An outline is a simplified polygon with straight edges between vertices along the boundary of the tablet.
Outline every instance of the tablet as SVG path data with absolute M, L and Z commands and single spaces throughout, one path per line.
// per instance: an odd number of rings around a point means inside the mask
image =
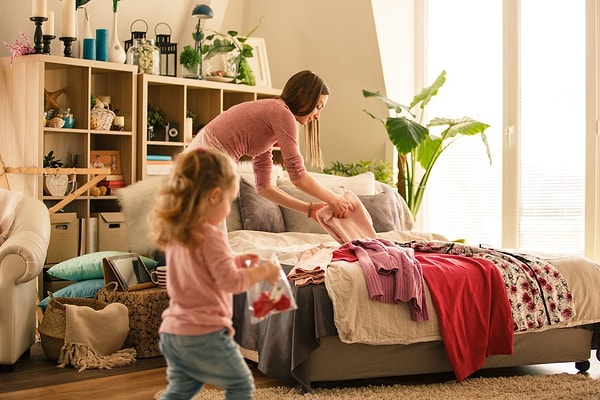
M 103 258 L 103 267 L 104 279 L 106 284 L 116 281 L 121 289 L 125 291 L 138 290 L 155 286 L 151 278 L 150 273 L 138 254 L 132 253 L 110 257 Z

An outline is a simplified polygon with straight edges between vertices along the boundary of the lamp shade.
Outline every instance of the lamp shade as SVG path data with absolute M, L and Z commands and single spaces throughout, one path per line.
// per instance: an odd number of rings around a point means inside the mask
M 201 19 L 208 19 L 213 18 L 213 12 L 211 8 L 208 5 L 204 4 L 199 4 L 201 5 L 196 5 L 194 9 L 193 10 L 192 15 L 194 18 Z

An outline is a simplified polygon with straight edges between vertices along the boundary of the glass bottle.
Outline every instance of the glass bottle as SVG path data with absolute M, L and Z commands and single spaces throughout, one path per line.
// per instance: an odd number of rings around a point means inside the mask
M 155 45 L 153 39 L 147 39 L 141 38 L 133 40 L 133 45 L 128 49 L 127 54 L 126 63 L 129 64 L 138 66 L 138 73 L 143 73 L 156 75 L 160 75 L 160 51 Z

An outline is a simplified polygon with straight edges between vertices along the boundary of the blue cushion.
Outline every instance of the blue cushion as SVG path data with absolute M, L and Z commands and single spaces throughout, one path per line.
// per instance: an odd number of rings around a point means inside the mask
M 116 251 L 103 251 L 87 254 L 66 260 L 53 266 L 47 270 L 48 274 L 54 277 L 67 280 L 80 281 L 101 278 L 103 278 L 102 258 L 128 254 L 128 253 Z M 148 257 L 141 256 L 142 260 L 148 269 L 154 269 L 158 264 L 158 262 Z
M 84 280 L 73 283 L 52 293 L 54 297 L 81 298 L 93 298 L 98 291 L 105 286 L 104 279 L 92 279 L 88 280 Z M 49 295 L 37 304 L 42 308 L 43 312 L 44 311 L 50 299 Z

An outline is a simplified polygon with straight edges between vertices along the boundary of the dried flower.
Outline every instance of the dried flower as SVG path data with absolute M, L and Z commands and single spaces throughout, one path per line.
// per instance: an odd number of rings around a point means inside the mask
M 26 42 L 22 43 L 17 39 L 15 39 L 15 43 L 16 44 L 12 45 L 4 41 L 5 46 L 6 46 L 11 50 L 10 65 L 12 66 L 16 57 L 35 53 L 34 52 L 34 48 L 31 45 L 31 43 L 25 34 L 21 30 L 20 34 Z

